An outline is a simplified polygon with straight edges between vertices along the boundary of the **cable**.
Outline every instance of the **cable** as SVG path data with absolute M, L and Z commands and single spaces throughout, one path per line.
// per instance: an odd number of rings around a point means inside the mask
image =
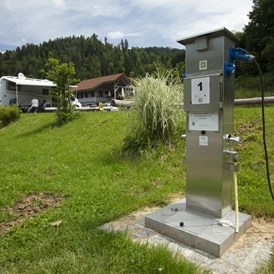
M 267 177 L 269 189 L 271 196 L 274 202 L 274 196 L 271 182 L 270 178 L 269 169 L 269 164 L 267 148 L 266 139 L 265 119 L 265 113 L 264 109 L 265 109 L 264 95 L 265 91 L 263 77 L 261 69 L 258 63 L 257 63 L 255 59 L 254 62 L 256 65 L 259 71 L 261 84 L 262 96 L 262 115 L 263 133 L 263 139 L 265 156 L 266 170 Z

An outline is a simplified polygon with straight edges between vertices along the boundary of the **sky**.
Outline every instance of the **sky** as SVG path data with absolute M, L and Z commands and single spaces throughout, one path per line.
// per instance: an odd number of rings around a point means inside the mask
M 123 39 L 128 41 L 129 47 L 160 47 L 183 48 L 176 40 L 224 27 L 231 31 L 241 31 L 249 21 L 248 13 L 252 10 L 253 0 L 247 0 L 125 0 L 1 0 L 0 19 L 0 44 L 16 48 L 28 43 L 39 44 L 49 40 L 53 40 L 57 38 L 82 35 L 89 38 L 94 32 L 103 43 L 106 36 L 108 42 L 117 45 Z

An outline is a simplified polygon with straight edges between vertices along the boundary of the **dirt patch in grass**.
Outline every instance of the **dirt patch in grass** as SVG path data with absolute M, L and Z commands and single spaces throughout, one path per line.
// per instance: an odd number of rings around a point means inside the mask
M 252 221 L 252 224 L 250 229 L 248 229 L 246 233 L 236 242 L 234 244 L 232 247 L 234 249 L 241 249 L 245 248 L 250 247 L 255 243 L 262 242 L 269 242 L 274 243 L 274 221 L 273 219 L 269 219 L 259 218 L 254 217 Z
M 237 136 L 241 136 L 239 145 L 240 147 L 244 147 L 248 145 L 250 141 L 251 142 L 254 141 L 256 142 L 259 137 L 258 133 L 261 132 L 262 128 L 259 121 L 255 121 L 253 122 L 249 122 L 238 127 L 237 127 L 235 135 Z
M 58 195 L 53 193 L 43 192 L 37 193 L 32 193 L 22 198 L 15 203 L 12 207 L 6 206 L 3 210 L 9 215 L 13 217 L 13 221 L 4 222 L 0 223 L 0 233 L 6 233 L 12 227 L 23 222 L 27 218 L 32 217 L 41 213 L 49 208 L 54 207 L 59 204 L 64 200 L 64 197 Z

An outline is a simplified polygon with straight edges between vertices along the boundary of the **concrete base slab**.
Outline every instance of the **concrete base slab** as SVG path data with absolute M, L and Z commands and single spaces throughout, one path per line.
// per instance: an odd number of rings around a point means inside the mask
M 206 252 L 216 257 L 221 257 L 224 252 L 248 230 L 251 226 L 252 218 L 250 215 L 239 213 L 239 232 L 236 234 L 235 227 L 236 216 L 234 211 L 231 212 L 223 218 L 217 218 L 213 216 L 196 211 L 187 209 L 186 206 L 186 199 L 182 199 L 176 203 L 161 209 L 145 217 L 145 227 L 149 228 L 163 235 L 192 247 Z

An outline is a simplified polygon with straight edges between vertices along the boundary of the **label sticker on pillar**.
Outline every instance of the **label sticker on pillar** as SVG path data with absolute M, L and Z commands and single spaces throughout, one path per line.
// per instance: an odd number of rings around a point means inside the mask
M 191 80 L 191 100 L 192 104 L 209 104 L 210 102 L 210 78 L 208 77 L 204 77 L 206 78 L 196 78 Z
M 194 130 L 203 131 L 201 130 L 210 131 L 218 131 L 219 129 L 219 117 L 218 113 L 189 113 L 189 130 Z
M 202 60 L 204 61 L 199 61 L 199 70 L 206 70 L 207 68 L 207 60 Z
M 199 136 L 199 145 L 202 146 L 208 146 L 208 136 Z

